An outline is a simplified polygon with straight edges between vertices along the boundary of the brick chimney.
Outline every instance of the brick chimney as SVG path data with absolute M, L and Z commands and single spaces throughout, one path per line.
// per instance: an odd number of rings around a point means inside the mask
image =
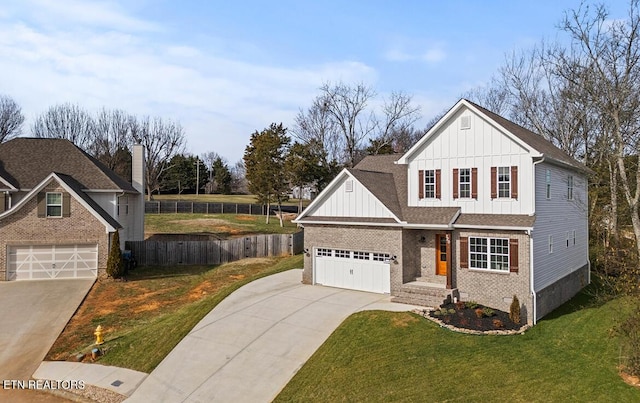
M 145 201 L 145 165 L 144 146 L 140 144 L 134 144 L 132 152 L 132 185 L 140 194 L 133 203 L 129 206 L 133 208 L 134 219 L 133 224 L 132 240 L 144 240 L 144 223 Z

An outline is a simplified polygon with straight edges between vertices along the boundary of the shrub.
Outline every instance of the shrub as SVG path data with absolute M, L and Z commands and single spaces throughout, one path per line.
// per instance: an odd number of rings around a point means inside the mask
M 107 275 L 115 279 L 122 277 L 124 273 L 124 266 L 121 252 L 120 247 L 119 234 L 117 230 L 113 236 L 111 242 L 111 246 L 107 262 L 107 267 L 106 269 Z
M 484 315 L 488 317 L 490 317 L 494 315 L 495 313 L 493 309 L 488 307 L 486 307 L 482 309 Z
M 465 308 L 466 306 L 465 302 L 461 301 L 459 301 L 455 303 L 456 309 L 461 310 Z
M 475 301 L 467 301 L 465 304 L 467 308 L 471 309 L 475 309 L 479 306 L 478 305 Z
M 640 376 L 640 306 L 637 306 L 631 314 L 623 321 L 613 329 L 615 334 L 616 334 L 620 337 L 621 349 L 623 356 L 623 364 L 625 368 L 625 372 L 630 375 L 636 376 Z
M 493 319 L 493 321 L 492 321 L 495 328 L 499 329 L 504 327 L 504 326 L 503 322 L 499 319 L 495 318 L 497 319 Z
M 475 311 L 475 313 L 478 318 L 482 318 L 484 315 L 483 309 L 479 308 L 478 307 Z
M 510 306 L 509 317 L 512 322 L 516 324 L 520 324 L 521 319 L 520 312 L 520 304 L 518 299 L 516 295 L 514 295 L 513 298 L 512 302 Z
M 448 314 L 455 314 L 456 310 L 455 312 L 455 309 L 451 308 L 448 310 Z

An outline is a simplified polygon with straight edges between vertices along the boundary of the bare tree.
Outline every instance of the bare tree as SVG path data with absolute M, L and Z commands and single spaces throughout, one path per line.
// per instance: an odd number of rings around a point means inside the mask
M 95 120 L 94 129 L 94 137 L 90 143 L 90 153 L 106 165 L 113 170 L 117 170 L 118 166 L 123 163 L 121 156 L 123 150 L 128 150 L 133 141 L 130 123 L 132 117 L 124 111 L 120 110 L 108 110 L 103 108 L 98 114 Z
M 354 86 L 350 86 L 343 83 L 332 85 L 326 83 L 320 89 L 321 93 L 320 97 L 322 104 L 335 122 L 338 131 L 341 135 L 344 141 L 345 151 L 345 158 L 347 166 L 354 166 L 358 153 L 362 147 L 362 142 L 375 130 L 376 126 L 375 118 L 372 113 L 367 113 L 366 107 L 369 101 L 375 96 L 375 92 L 367 86 L 361 83 Z
M 409 133 L 416 121 L 420 119 L 420 107 L 412 105 L 412 96 L 401 92 L 392 92 L 389 98 L 384 104 L 382 110 L 382 118 L 377 123 L 378 134 L 371 142 L 370 152 L 377 155 L 382 148 L 392 148 L 395 152 L 394 141 L 397 136 Z
M 316 152 L 322 156 L 322 161 L 323 165 L 327 166 L 333 161 L 341 161 L 343 151 L 342 140 L 336 124 L 328 110 L 322 97 L 320 96 L 315 98 L 310 108 L 306 111 L 300 110 L 295 119 L 295 124 L 292 132 L 295 137 L 305 144 L 312 144 L 322 148 Z
M 6 141 L 21 134 L 21 130 L 24 119 L 20 106 L 11 98 L 4 95 L 0 95 L 0 142 Z
M 35 137 L 46 138 L 57 138 L 66 139 L 72 142 L 77 146 L 90 153 L 90 148 L 94 138 L 94 121 L 90 114 L 77 105 L 66 103 L 51 107 L 48 111 L 37 117 L 32 125 L 32 133 Z
M 182 149 L 185 141 L 183 128 L 179 123 L 171 121 L 165 121 L 158 117 L 154 118 L 145 117 L 140 119 L 131 118 L 129 122 L 131 133 L 136 142 L 144 146 L 146 153 L 146 178 L 147 194 L 148 200 L 151 200 L 152 192 L 160 190 L 160 179 L 162 175 L 169 167 L 169 163 L 172 157 L 182 152 Z

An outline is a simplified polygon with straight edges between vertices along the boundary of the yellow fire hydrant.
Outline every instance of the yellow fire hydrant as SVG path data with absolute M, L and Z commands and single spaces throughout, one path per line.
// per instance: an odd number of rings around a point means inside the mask
M 96 336 L 96 340 L 95 344 L 98 345 L 102 344 L 104 343 L 102 333 L 103 335 L 103 330 L 100 324 L 98 326 L 95 331 L 94 334 Z

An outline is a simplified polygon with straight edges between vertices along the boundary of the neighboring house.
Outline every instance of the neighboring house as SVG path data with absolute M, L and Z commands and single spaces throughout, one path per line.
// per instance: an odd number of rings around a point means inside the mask
M 35 138 L 16 138 L 0 145 L 0 280 L 58 279 L 65 278 L 96 278 L 98 270 L 106 268 L 111 239 L 116 230 L 120 232 L 121 249 L 127 240 L 142 240 L 144 236 L 144 148 L 138 144 L 133 147 L 132 185 L 67 140 Z
M 293 187 L 290 192 L 289 195 L 290 198 L 309 200 L 316 198 L 317 192 L 315 186 L 306 185 L 302 187 L 296 186 Z
M 588 169 L 540 136 L 469 101 L 462 99 L 404 155 L 384 155 L 367 157 L 353 169 L 344 169 L 295 221 L 304 226 L 306 255 L 302 282 L 391 294 L 395 301 L 434 306 L 454 297 L 508 311 L 514 294 L 518 298 L 528 323 L 532 324 L 569 299 L 590 282 L 590 264 L 588 258 L 587 186 Z

